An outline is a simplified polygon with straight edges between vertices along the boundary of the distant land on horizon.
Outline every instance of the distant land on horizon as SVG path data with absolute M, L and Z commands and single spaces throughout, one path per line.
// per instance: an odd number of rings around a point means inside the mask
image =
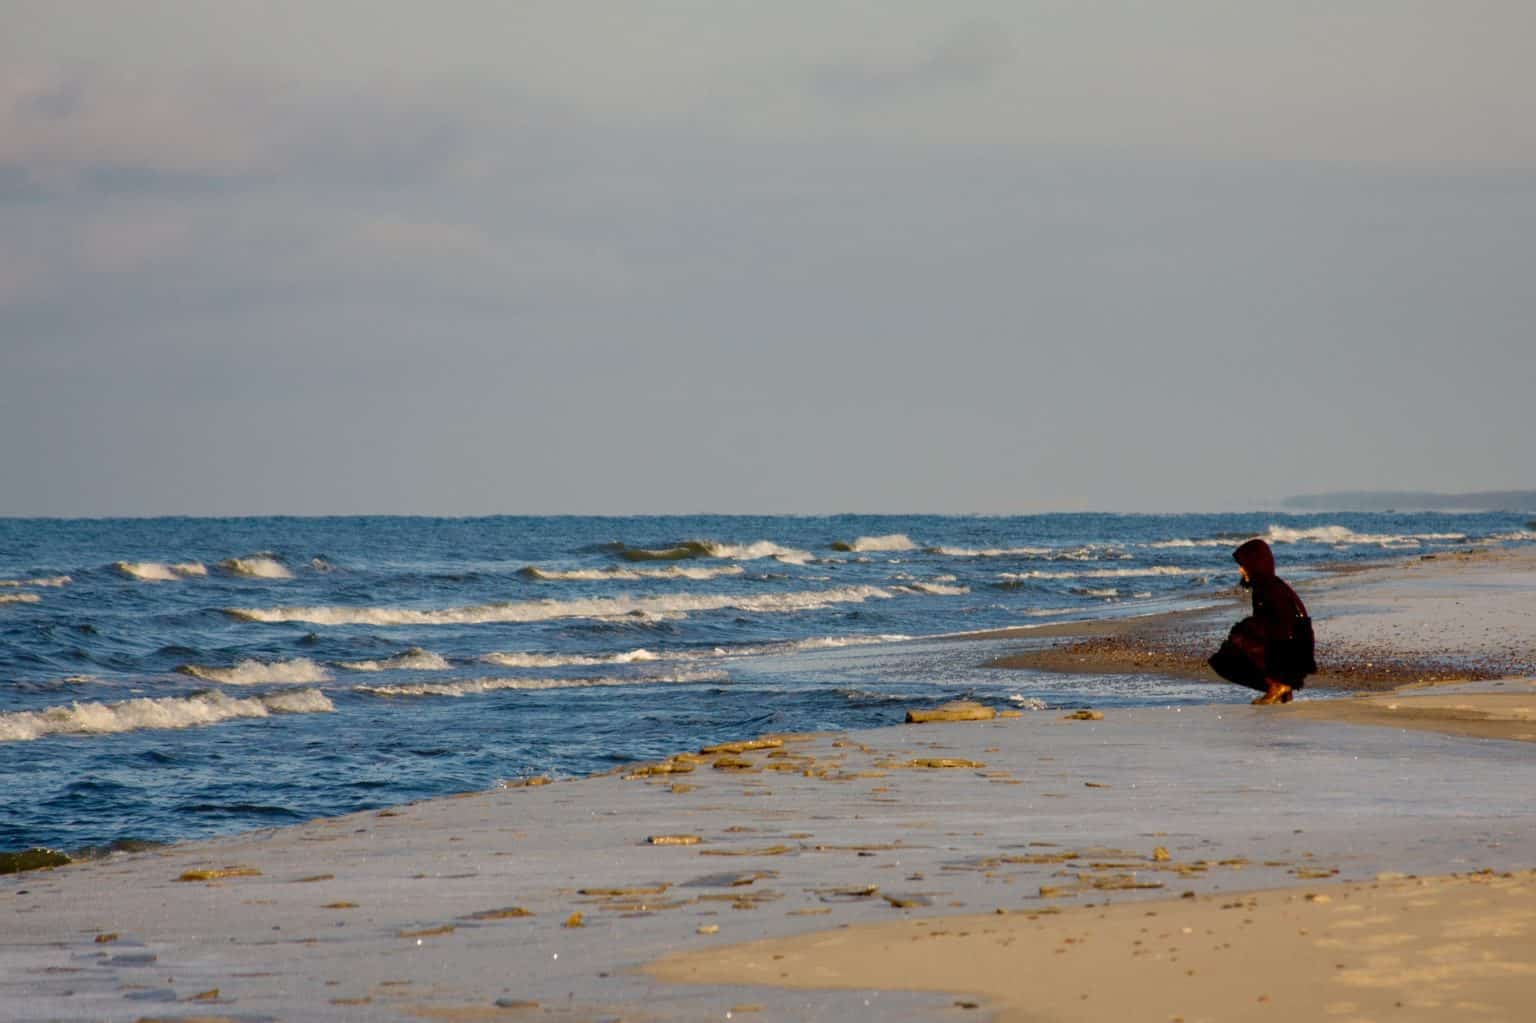
M 1536 490 L 1503 490 L 1459 493 L 1444 493 L 1424 491 L 1344 491 L 1292 496 L 1282 500 L 1282 506 L 1289 509 L 1324 511 L 1504 511 L 1527 512 L 1536 511 Z

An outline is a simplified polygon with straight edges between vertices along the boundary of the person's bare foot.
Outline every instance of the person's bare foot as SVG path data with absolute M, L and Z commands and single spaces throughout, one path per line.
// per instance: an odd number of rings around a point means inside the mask
M 1252 705 L 1273 705 L 1279 703 L 1289 702 L 1293 697 L 1293 691 L 1291 687 L 1282 683 L 1268 682 L 1268 688 L 1265 693 L 1252 701 Z

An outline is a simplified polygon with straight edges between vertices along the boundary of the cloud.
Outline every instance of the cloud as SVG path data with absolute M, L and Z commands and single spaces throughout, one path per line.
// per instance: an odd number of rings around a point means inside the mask
M 1015 52 L 1006 30 L 995 23 L 983 22 L 968 25 L 954 31 L 925 52 L 916 55 L 876 61 L 853 61 L 821 67 L 813 73 L 812 84 L 815 92 L 829 99 L 848 102 L 869 103 L 901 101 L 952 88 L 986 83 L 1013 59 Z

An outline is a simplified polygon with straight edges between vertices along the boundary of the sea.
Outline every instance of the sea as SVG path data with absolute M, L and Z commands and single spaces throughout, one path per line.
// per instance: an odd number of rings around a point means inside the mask
M 718 741 L 770 732 L 842 730 L 899 723 L 906 710 L 960 698 L 1036 713 L 1070 708 L 1246 702 L 1245 689 L 1143 676 L 1061 676 L 988 668 L 987 661 L 1027 639 L 956 642 L 955 635 L 1207 606 L 1234 593 L 1233 547 L 1254 535 L 1269 539 L 1287 578 L 1300 581 L 1334 567 L 1536 540 L 1526 514 L 1305 514 L 650 517 L 0 519 L 0 852 L 52 847 L 75 856 L 286 824 L 534 778 L 574 778 Z

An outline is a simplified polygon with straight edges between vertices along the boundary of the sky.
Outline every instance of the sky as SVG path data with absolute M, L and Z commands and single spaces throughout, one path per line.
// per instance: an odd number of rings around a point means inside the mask
M 1275 507 L 1286 495 L 1333 490 L 1480 490 L 1536 487 L 1536 116 L 1536 6 L 1525 0 L 981 0 L 931 1 L 549 0 L 136 0 L 134 4 L 0 0 L 0 515 L 694 513 L 1193 511 Z

